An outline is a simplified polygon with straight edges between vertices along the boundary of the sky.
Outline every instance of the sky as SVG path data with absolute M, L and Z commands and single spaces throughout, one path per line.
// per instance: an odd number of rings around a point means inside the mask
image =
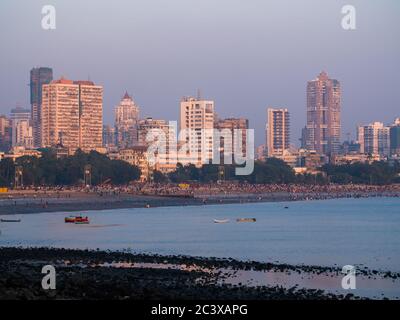
M 356 125 L 379 121 L 389 124 L 400 115 L 400 77 L 400 1 L 396 0 L 183 0 L 11 0 L 0 0 L 0 114 L 8 114 L 17 104 L 29 108 L 29 70 L 35 66 L 47 66 L 53 68 L 55 78 L 64 77 L 75 80 L 91 80 L 104 87 L 104 123 L 113 124 L 113 109 L 127 90 L 141 108 L 141 116 L 172 120 L 179 119 L 179 102 L 182 96 L 196 95 L 199 89 L 204 98 L 214 100 L 216 111 L 220 117 L 247 117 L 251 128 L 255 129 L 256 144 L 263 144 L 267 107 L 288 107 L 291 117 L 291 142 L 297 144 L 306 120 L 306 84 L 323 70 L 342 83 L 342 139 L 349 133 L 355 138 Z M 56 10 L 56 30 L 44 30 L 41 25 L 42 15 L 41 10 L 44 5 L 53 5 Z M 343 5 L 353 5 L 356 10 L 356 30 L 344 30 L 341 25 Z

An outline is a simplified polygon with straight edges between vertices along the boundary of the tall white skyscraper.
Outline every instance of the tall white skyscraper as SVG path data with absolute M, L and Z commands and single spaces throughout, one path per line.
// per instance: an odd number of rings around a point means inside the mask
M 210 100 L 204 100 L 200 98 L 185 97 L 181 99 L 180 108 L 180 133 L 181 135 L 179 143 L 185 145 L 186 162 L 191 163 L 197 166 L 210 162 L 213 158 L 213 151 L 214 105 L 214 101 Z
M 270 157 L 282 156 L 285 150 L 289 149 L 290 139 L 290 119 L 288 110 L 283 108 L 278 109 L 272 108 L 268 108 L 267 111 L 266 139 L 267 154 L 269 158 Z

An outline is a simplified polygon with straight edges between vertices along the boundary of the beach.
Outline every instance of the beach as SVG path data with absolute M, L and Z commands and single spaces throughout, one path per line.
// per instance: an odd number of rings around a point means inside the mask
M 139 187 L 111 188 L 76 189 L 58 190 L 54 188 L 46 190 L 12 190 L 0 195 L 0 215 L 37 213 L 46 212 L 67 212 L 114 209 L 177 206 L 191 206 L 198 205 L 288 201 L 317 200 L 344 198 L 395 197 L 400 197 L 400 186 L 350 186 L 318 187 L 314 186 L 252 185 L 239 186 L 233 185 L 196 185 L 186 190 L 182 190 L 176 185 L 167 185 L 147 184 Z

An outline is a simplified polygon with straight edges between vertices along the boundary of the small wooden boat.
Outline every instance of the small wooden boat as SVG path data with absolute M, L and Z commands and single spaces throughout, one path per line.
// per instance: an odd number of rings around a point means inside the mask
M 86 215 L 86 217 L 78 216 L 70 216 L 65 218 L 65 223 L 83 224 L 89 224 L 89 219 Z
M 256 218 L 239 218 L 235 220 L 238 222 L 256 222 Z
M 10 223 L 17 222 L 21 222 L 21 219 L 2 219 L 0 220 L 1 222 Z
M 228 223 L 229 221 L 229 219 L 214 219 L 214 223 L 220 223 L 218 224 L 224 223 Z

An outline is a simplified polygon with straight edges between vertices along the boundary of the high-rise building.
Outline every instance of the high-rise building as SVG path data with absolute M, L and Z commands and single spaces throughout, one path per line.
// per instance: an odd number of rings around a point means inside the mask
M 266 139 L 267 157 L 277 157 L 282 156 L 285 150 L 289 149 L 290 143 L 290 118 L 288 110 L 283 108 L 280 109 L 268 108 L 267 111 Z
M 12 130 L 11 129 L 12 135 L 12 147 L 18 146 L 28 148 L 33 148 L 33 132 L 31 124 L 31 113 L 29 109 L 24 109 L 20 107 L 15 107 L 17 108 L 12 109 L 10 115 L 11 124 Z
M 60 80 L 53 81 L 47 85 L 43 85 L 42 100 L 42 115 L 41 119 L 42 137 L 42 147 L 52 147 L 57 145 L 61 145 L 68 148 L 73 151 L 79 148 L 86 152 L 102 147 L 102 98 L 103 90 L 101 86 L 96 86 L 93 82 L 85 81 L 74 81 L 61 78 Z
M 397 118 L 394 123 L 390 128 L 390 151 L 391 155 L 400 155 L 400 118 Z
M 220 139 L 220 160 L 224 159 L 226 155 L 231 155 L 232 158 L 230 162 L 234 164 L 234 155 L 236 154 L 242 158 L 245 158 L 247 153 L 247 129 L 249 129 L 249 123 L 248 119 L 242 118 L 229 118 L 225 119 L 215 119 L 215 129 L 219 130 L 221 134 Z M 225 141 L 225 137 L 223 136 L 224 130 L 228 130 L 230 135 L 231 139 L 228 144 Z M 215 140 L 215 134 L 214 137 Z
M 74 85 L 79 86 L 79 148 L 86 152 L 91 150 L 95 150 L 102 147 L 103 114 L 103 87 L 96 85 L 90 81 L 74 81 Z
M 0 151 L 5 152 L 9 151 L 10 147 L 11 149 L 12 133 L 11 120 L 7 117 L 4 115 L 0 115 Z
M 103 125 L 103 147 L 108 148 L 112 148 L 116 146 L 115 127 L 113 126 L 107 125 Z
M 49 84 L 53 79 L 53 72 L 51 68 L 43 67 L 33 68 L 30 72 L 30 92 L 31 112 L 32 122 L 34 141 L 34 146 L 38 148 L 41 144 L 41 130 L 40 126 L 41 122 L 41 115 L 42 93 L 42 86 L 45 84 Z
M 190 97 L 185 97 L 181 99 L 180 108 L 180 143 L 184 144 L 184 153 L 186 153 L 186 162 L 191 163 L 197 166 L 202 166 L 203 164 L 211 162 L 213 158 L 213 145 L 214 111 L 214 101 L 201 99 L 200 97 L 196 98 Z
M 390 128 L 385 126 L 380 122 L 375 122 L 368 125 L 358 126 L 357 131 L 358 142 L 360 145 L 360 153 L 374 155 L 388 156 L 389 152 L 389 143 L 390 145 L 389 134 Z
M 302 149 L 306 149 L 307 141 L 307 127 L 303 127 L 305 128 L 302 128 L 301 132 L 301 136 L 299 140 L 300 142 L 300 148 Z
M 137 124 L 139 117 L 139 107 L 135 103 L 131 96 L 126 92 L 119 104 L 115 108 L 115 127 L 117 143 L 118 147 L 123 148 L 131 147 L 137 145 L 138 141 Z
M 76 151 L 79 147 L 79 86 L 73 84 L 73 80 L 62 79 L 53 81 L 49 84 L 42 87 L 42 106 L 41 115 L 42 147 L 52 147 L 59 144 Z
M 341 89 L 339 81 L 328 77 L 327 73 L 321 72 L 316 79 L 308 82 L 307 87 L 307 139 L 306 146 L 308 150 L 315 150 L 318 154 L 333 155 L 339 153 L 341 134 L 341 121 L 340 117 L 341 107 Z

